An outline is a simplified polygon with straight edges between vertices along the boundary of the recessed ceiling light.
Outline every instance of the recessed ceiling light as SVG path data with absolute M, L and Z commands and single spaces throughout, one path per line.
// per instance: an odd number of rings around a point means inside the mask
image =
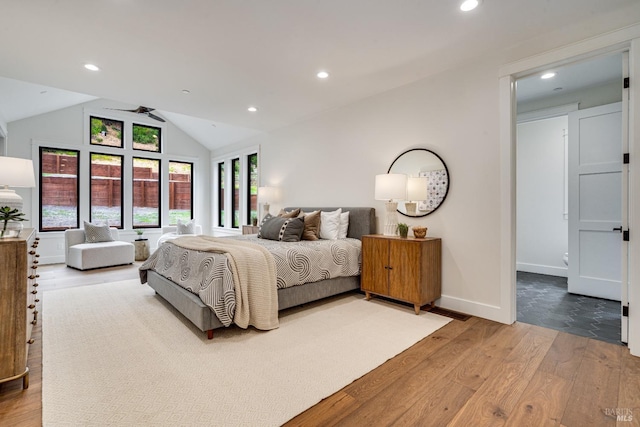
M 464 0 L 461 4 L 460 6 L 460 10 L 464 12 L 470 11 L 474 9 L 480 4 L 480 0 Z
M 316 75 L 317 77 L 321 79 L 325 79 L 329 77 L 329 73 L 326 71 L 319 71 Z
M 85 68 L 92 71 L 99 71 L 100 69 L 99 67 L 93 64 L 88 63 L 84 65 Z
M 542 75 L 541 74 L 541 79 L 549 79 L 555 76 L 557 74 L 554 72 L 548 72 Z
M 257 107 L 253 106 L 249 106 L 247 110 L 250 112 L 256 112 L 258 111 Z
M 184 94 L 190 94 L 190 90 L 186 89 L 183 89 L 181 92 Z

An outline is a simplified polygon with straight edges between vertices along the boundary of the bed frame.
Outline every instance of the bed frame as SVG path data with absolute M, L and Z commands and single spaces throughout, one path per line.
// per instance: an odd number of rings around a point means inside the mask
M 209 339 L 213 339 L 213 330 L 224 326 L 210 308 L 203 303 L 199 297 L 153 271 L 149 269 L 147 279 L 150 287 L 202 331 L 207 333 Z M 360 288 L 360 276 L 352 276 L 329 279 L 286 288 L 278 289 L 278 308 L 282 310 Z M 342 207 L 343 212 L 350 211 L 348 237 L 360 239 L 363 235 L 376 233 L 375 209 L 367 207 L 346 208 Z M 309 212 L 316 210 L 331 211 L 338 208 L 316 208 L 302 207 L 302 211 Z M 294 208 L 284 208 L 289 211 Z

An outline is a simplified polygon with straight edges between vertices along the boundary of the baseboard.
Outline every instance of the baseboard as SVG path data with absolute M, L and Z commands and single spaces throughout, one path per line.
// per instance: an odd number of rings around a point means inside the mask
M 65 263 L 65 259 L 64 255 L 60 255 L 62 256 L 40 256 L 39 259 L 39 264 L 43 265 L 56 264 Z
M 502 323 L 509 324 L 509 314 L 505 312 L 505 310 L 500 307 L 445 295 L 441 295 L 438 306 L 443 308 L 457 312 L 471 315 Z
M 525 263 L 521 263 L 517 262 L 516 267 L 517 271 L 521 271 L 525 272 L 541 274 L 562 277 L 568 277 L 568 271 L 567 267 L 559 267 L 542 265 Z

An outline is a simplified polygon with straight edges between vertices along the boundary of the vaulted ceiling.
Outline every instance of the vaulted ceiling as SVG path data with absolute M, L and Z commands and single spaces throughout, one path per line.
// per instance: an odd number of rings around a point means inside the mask
M 2 19 L 0 31 L 0 114 L 6 122 L 52 107 L 43 95 L 54 93 L 66 102 L 83 102 L 94 97 L 120 101 L 133 106 L 143 105 L 155 108 L 179 126 L 190 127 L 189 133 L 211 149 L 263 132 L 288 125 L 328 110 L 401 86 L 487 55 L 502 51 L 507 59 L 522 48 L 526 55 L 527 41 L 554 38 L 568 44 L 573 41 L 563 29 L 573 26 L 589 26 L 601 32 L 611 30 L 608 17 L 616 17 L 615 22 L 636 23 L 640 14 L 640 3 L 636 0 L 541 0 L 486 0 L 473 12 L 461 13 L 456 0 L 322 0 L 182 0 L 36 0 L 22 1 L 0 0 Z M 36 97 L 25 102 L 26 94 L 15 89 L 15 80 L 40 85 L 30 89 Z M 90 62 L 100 67 L 100 71 L 90 72 L 82 66 Z M 315 76 L 318 71 L 327 70 L 331 76 L 323 81 Z M 249 105 L 259 108 L 257 112 L 247 112 Z

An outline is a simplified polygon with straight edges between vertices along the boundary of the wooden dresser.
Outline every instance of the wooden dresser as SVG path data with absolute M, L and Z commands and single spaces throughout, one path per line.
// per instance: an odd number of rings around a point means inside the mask
M 29 385 L 29 370 L 27 366 L 27 359 L 30 343 L 32 345 L 31 332 L 38 319 L 36 304 L 39 300 L 37 279 L 38 257 L 36 250 L 39 240 L 34 229 L 24 229 L 18 238 L 12 238 L 0 239 L 0 383 L 22 378 L 25 390 Z
M 416 314 L 420 313 L 420 308 L 428 303 L 433 307 L 435 300 L 441 297 L 441 238 L 402 238 L 393 236 L 373 235 L 364 235 L 362 239 L 362 261 L 361 288 L 365 293 L 367 299 L 371 299 L 371 294 L 384 296 L 413 304 Z

